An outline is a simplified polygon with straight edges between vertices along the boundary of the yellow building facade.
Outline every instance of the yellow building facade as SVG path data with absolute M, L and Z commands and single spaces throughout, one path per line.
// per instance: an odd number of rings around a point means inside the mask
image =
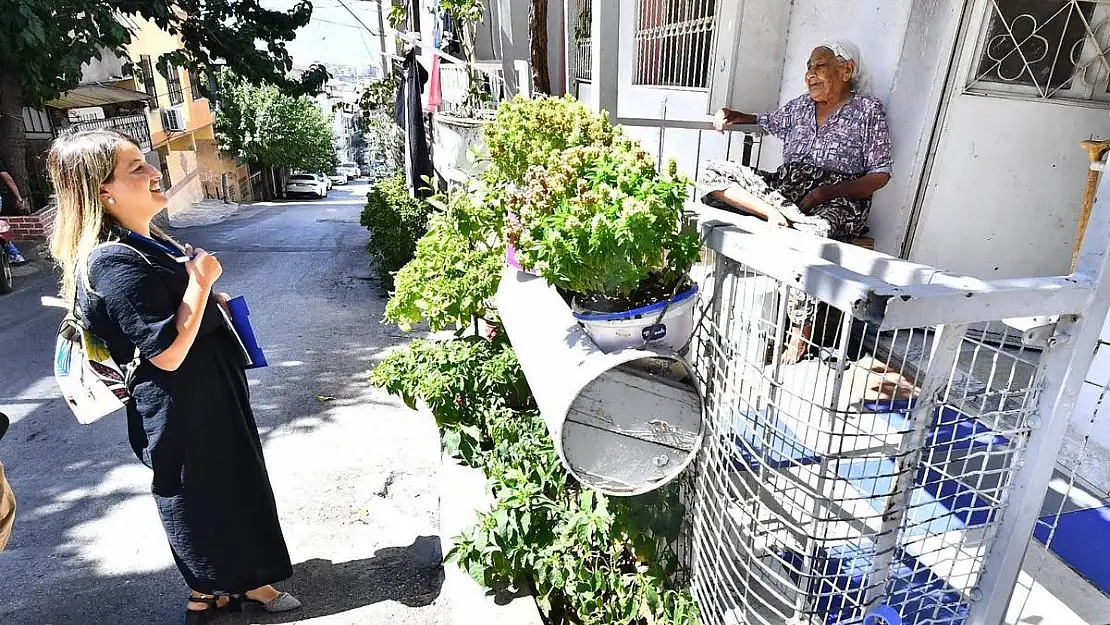
M 188 207 L 195 202 L 208 198 L 225 198 L 236 201 L 250 201 L 249 168 L 220 153 L 214 134 L 214 115 L 210 102 L 201 92 L 199 76 L 181 67 L 168 67 L 166 72 L 159 71 L 158 62 L 161 56 L 182 48 L 179 37 L 165 32 L 149 21 L 133 20 L 136 32 L 126 52 L 135 70 L 119 84 L 153 96 L 146 111 L 153 149 L 147 159 L 162 170 L 164 180 L 169 180 L 168 194 L 170 214 Z

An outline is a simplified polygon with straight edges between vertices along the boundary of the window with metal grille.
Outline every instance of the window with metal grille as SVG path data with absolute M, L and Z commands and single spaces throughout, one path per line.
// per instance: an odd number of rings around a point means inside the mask
M 166 76 L 167 86 L 170 103 L 172 106 L 184 103 L 184 95 L 180 77 L 180 73 L 177 67 L 170 62 L 166 67 Z
M 1085 101 L 1110 99 L 1110 6 L 1099 0 L 988 0 L 977 58 L 968 87 L 968 91 L 1031 98 Z
M 192 95 L 194 101 L 204 98 L 204 94 L 202 92 L 200 87 L 201 83 L 201 74 L 192 68 L 188 69 L 189 85 L 189 89 Z
M 704 89 L 708 87 L 709 56 L 712 52 L 717 0 L 638 0 L 637 5 L 634 55 L 635 67 L 633 84 Z
M 158 109 L 158 97 L 153 67 L 150 55 L 141 55 L 140 58 L 139 70 L 141 74 L 141 78 L 143 85 L 143 89 L 147 94 L 152 96 L 149 106 L 153 109 Z
M 157 149 L 158 166 L 162 175 L 161 186 L 162 190 L 169 190 L 173 184 L 170 173 L 170 168 L 168 162 L 170 155 L 168 147 L 162 146 Z
M 592 0 L 571 0 L 572 15 L 575 15 L 572 35 L 574 76 L 581 81 L 590 81 L 592 72 L 592 40 L 591 36 L 592 24 Z

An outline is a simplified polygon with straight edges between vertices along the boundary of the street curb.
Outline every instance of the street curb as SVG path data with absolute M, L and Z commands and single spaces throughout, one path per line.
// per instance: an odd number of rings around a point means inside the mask
M 454 563 L 444 562 L 445 577 L 441 593 L 446 597 L 452 614 L 451 621 L 454 625 L 542 625 L 543 621 L 534 597 L 530 595 L 517 596 L 506 602 L 490 594 Z M 466 467 L 444 452 L 439 473 L 440 491 L 440 517 L 439 530 L 442 550 L 445 555 L 453 548 L 452 539 L 474 523 L 479 512 L 489 510 L 493 501 L 487 490 L 485 476 L 482 470 Z

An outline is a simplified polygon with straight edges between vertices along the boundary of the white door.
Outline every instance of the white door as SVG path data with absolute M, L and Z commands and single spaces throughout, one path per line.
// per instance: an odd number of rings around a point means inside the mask
M 1110 4 L 1096 0 L 969 0 L 968 18 L 958 54 L 925 188 L 910 234 L 909 259 L 983 279 L 1068 274 L 1088 168 L 1088 156 L 1078 143 L 1086 138 L 1110 136 L 1110 63 Z

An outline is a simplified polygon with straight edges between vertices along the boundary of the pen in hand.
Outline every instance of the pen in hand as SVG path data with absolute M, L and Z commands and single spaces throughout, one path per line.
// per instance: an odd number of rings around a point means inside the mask
M 185 263 L 194 260 L 195 256 L 182 255 L 174 258 L 175 262 L 180 263 Z M 217 252 L 205 252 L 210 256 L 217 256 Z

